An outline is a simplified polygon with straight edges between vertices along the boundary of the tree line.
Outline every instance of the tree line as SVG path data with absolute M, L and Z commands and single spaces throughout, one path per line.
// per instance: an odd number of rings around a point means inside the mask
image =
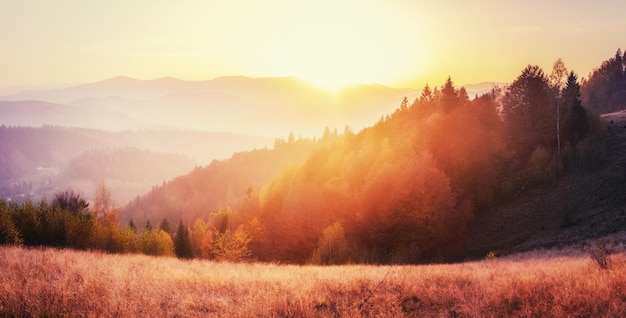
M 188 234 L 181 222 L 175 235 L 172 234 L 167 222 L 163 222 L 159 229 L 153 229 L 149 224 L 140 232 L 132 221 L 127 225 L 120 224 L 118 213 L 111 203 L 110 195 L 102 182 L 97 189 L 96 199 L 91 209 L 84 198 L 70 190 L 57 193 L 52 201 L 48 203 L 44 200 L 36 203 L 30 201 L 20 202 L 13 202 L 0 201 L 0 244 L 11 245 L 21 245 L 29 247 L 43 247 L 68 248 L 82 250 L 94 250 L 112 253 L 139 253 L 158 256 L 177 256 L 185 258 L 191 257 L 191 248 Z
M 304 161 L 287 166 L 271 180 L 259 187 L 250 187 L 236 202 L 213 209 L 205 207 L 189 228 L 194 256 L 207 259 L 256 260 L 330 264 L 350 262 L 383 263 L 413 263 L 452 260 L 462 257 L 468 228 L 476 213 L 492 213 L 494 207 L 510 199 L 529 187 L 553 181 L 567 173 L 577 173 L 597 168 L 606 158 L 607 132 L 603 123 L 593 111 L 583 106 L 580 83 L 576 74 L 567 70 L 563 62 L 558 60 L 548 75 L 538 66 L 528 65 L 511 85 L 470 99 L 464 88 L 456 88 L 450 78 L 441 86 L 432 89 L 427 85 L 420 96 L 412 102 L 405 98 L 394 113 L 382 117 L 378 123 L 357 133 L 348 128 L 330 142 L 316 145 Z M 226 257 L 217 246 L 230 246 L 230 251 L 240 251 Z M 162 198 L 172 198 L 166 187 L 160 189 Z
M 589 75 L 587 79 L 583 80 L 582 87 L 582 102 L 589 108 L 594 110 L 598 113 L 609 113 L 622 110 L 626 107 L 626 51 L 623 55 L 619 48 L 614 56 L 603 62 L 600 67 L 593 70 Z
M 597 168 L 607 159 L 608 132 L 604 124 L 580 96 L 587 89 L 559 58 L 548 75 L 538 66 L 528 65 L 508 87 L 498 88 L 471 99 L 464 88 L 456 88 L 451 78 L 438 87 L 425 86 L 420 97 L 412 101 L 405 98 L 394 113 L 384 116 L 374 125 L 356 133 L 347 127 L 342 134 L 327 132 L 318 140 L 289 139 L 277 142 L 274 148 L 236 154 L 230 160 L 217 161 L 162 186 L 124 208 L 121 215 L 132 216 L 127 225 L 120 225 L 118 213 L 104 212 L 96 205 L 87 213 L 67 213 L 89 220 L 84 226 L 95 239 L 83 245 L 108 243 L 118 247 L 115 233 L 127 233 L 139 243 L 145 233 L 152 233 L 159 246 L 174 246 L 164 249 L 185 257 L 235 261 L 248 260 L 328 264 L 355 263 L 415 263 L 456 260 L 462 257 L 469 227 L 475 215 L 493 213 L 494 208 L 530 187 L 551 182 L 568 173 L 580 173 Z M 32 244 L 19 216 L 24 207 L 4 204 L 16 231 L 7 231 L 27 245 Z M 153 230 L 150 220 L 168 224 L 167 219 L 180 221 L 177 233 L 172 236 L 165 230 Z M 132 220 L 143 216 L 146 224 L 140 233 Z M 136 247 L 120 251 L 144 252 L 142 243 L 120 245 Z M 53 203 L 43 210 L 66 211 Z M 258 177 L 265 167 L 270 167 L 271 176 Z M 288 149 L 301 149 L 296 157 Z M 66 243 L 71 227 L 66 224 Z M 115 248 L 98 248 L 104 250 L 116 252 Z

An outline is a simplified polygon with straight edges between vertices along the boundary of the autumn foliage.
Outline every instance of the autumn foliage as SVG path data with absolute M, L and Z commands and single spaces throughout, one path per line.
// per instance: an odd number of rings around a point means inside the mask
M 571 71 L 564 86 L 548 77 L 539 66 L 527 66 L 511 85 L 470 99 L 464 88 L 456 88 L 450 78 L 440 87 L 425 87 L 421 96 L 410 102 L 406 97 L 394 113 L 382 117 L 375 125 L 355 133 L 348 127 L 340 134 L 327 128 L 321 138 L 277 140 L 274 148 L 237 153 L 228 160 L 218 161 L 166 183 L 117 212 L 103 211 L 96 205 L 89 211 L 65 214 L 63 207 L 40 209 L 52 212 L 50 219 L 56 220 L 55 214 L 74 215 L 70 221 L 62 221 L 66 243 L 75 230 L 95 238 L 79 246 L 115 252 L 141 252 L 154 255 L 174 255 L 228 261 L 255 260 L 329 264 L 352 263 L 419 263 L 462 259 L 469 226 L 476 214 L 490 213 L 490 209 L 530 186 L 548 182 L 588 165 L 588 158 L 598 158 L 607 135 L 604 127 L 594 115 L 583 107 L 577 76 Z M 1 222 L 15 225 L 2 233 L 4 242 L 40 246 L 30 241 L 31 222 L 48 218 L 48 214 L 33 216 L 19 212 L 31 206 L 7 206 L 9 217 L 2 215 Z M 176 236 L 167 229 L 153 230 L 148 226 L 139 233 L 133 221 L 148 225 L 168 218 L 179 224 Z M 67 226 L 76 222 L 83 225 Z

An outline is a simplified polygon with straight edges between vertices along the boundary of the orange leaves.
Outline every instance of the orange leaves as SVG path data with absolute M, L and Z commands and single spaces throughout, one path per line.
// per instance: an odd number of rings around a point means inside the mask
M 436 166 L 430 155 L 426 153 L 419 157 L 408 156 L 379 170 L 379 174 L 367 184 L 362 197 L 362 204 L 364 211 L 365 235 L 369 240 L 373 240 L 373 247 L 382 248 L 390 252 L 396 261 L 418 261 L 417 255 L 397 255 L 398 251 L 411 244 L 417 245 L 419 250 L 427 253 L 438 244 L 446 241 L 448 237 L 454 237 L 457 233 L 448 231 L 450 224 L 454 224 L 456 200 L 456 196 L 452 193 L 448 179 Z
M 432 133 L 431 148 L 438 164 L 450 178 L 456 189 L 463 191 L 470 191 L 475 187 L 492 187 L 497 181 L 498 166 L 496 160 L 497 154 L 503 150 L 500 135 L 485 125 L 485 119 L 472 105 L 457 110 L 449 115 L 442 118 Z

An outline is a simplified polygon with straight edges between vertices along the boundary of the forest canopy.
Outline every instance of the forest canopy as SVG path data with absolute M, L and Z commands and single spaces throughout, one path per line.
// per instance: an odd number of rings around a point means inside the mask
M 462 259 L 469 225 L 477 214 L 490 214 L 492 209 L 530 187 L 553 181 L 569 173 L 582 172 L 599 167 L 605 155 L 608 134 L 605 126 L 593 110 L 601 110 L 589 100 L 594 95 L 598 103 L 614 109 L 620 105 L 620 91 L 626 91 L 623 60 L 619 52 L 581 83 L 573 71 L 568 72 L 560 58 L 549 75 L 537 65 L 528 65 L 510 85 L 470 99 L 464 87 L 456 88 L 451 77 L 440 87 L 425 86 L 420 97 L 412 101 L 405 98 L 394 112 L 384 116 L 374 125 L 355 133 L 347 126 L 341 134 L 327 128 L 320 139 L 297 139 L 292 135 L 286 140 L 277 140 L 273 149 L 264 149 L 235 154 L 229 160 L 217 161 L 155 188 L 148 194 L 133 201 L 119 212 L 107 209 L 101 218 L 85 207 L 70 213 L 90 226 L 92 234 L 139 238 L 120 250 L 234 261 L 248 260 L 330 264 L 349 263 L 419 263 Z M 45 218 L 64 209 L 62 205 L 39 205 L 47 212 L 34 217 L 23 214 L 37 207 L 30 205 L 22 207 L 4 204 L 0 211 L 5 243 L 35 245 L 42 241 L 31 241 L 20 221 Z M 66 216 L 60 219 L 67 237 L 74 220 Z M 168 224 L 179 224 L 175 235 Z M 160 221 L 159 231 L 152 226 Z

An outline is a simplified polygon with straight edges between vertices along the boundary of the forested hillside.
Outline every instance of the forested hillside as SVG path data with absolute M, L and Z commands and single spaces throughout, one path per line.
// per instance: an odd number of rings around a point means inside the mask
M 95 193 L 96 185 L 103 180 L 110 190 L 116 205 L 126 204 L 137 195 L 148 192 L 151 188 L 177 176 L 185 174 L 194 169 L 196 162 L 181 154 L 158 153 L 134 147 L 126 147 L 122 148 L 110 148 L 98 150 L 90 150 L 72 158 L 51 185 L 58 187 L 64 186 L 70 189 L 80 189 L 91 199 Z
M 207 218 L 210 213 L 218 209 L 236 205 L 244 196 L 258 196 L 259 189 L 286 167 L 303 162 L 316 146 L 327 144 L 339 138 L 336 132 L 332 134 L 328 129 L 326 134 L 319 140 L 307 139 L 295 139 L 292 134 L 287 140 L 277 139 L 272 150 L 267 148 L 235 153 L 229 160 L 215 160 L 210 164 L 204 167 L 197 167 L 188 174 L 163 183 L 155 188 L 149 193 L 134 200 L 121 210 L 121 217 L 124 222 L 133 219 L 137 224 L 143 225 L 148 219 L 155 224 L 165 218 L 172 220 L 181 220 L 190 223 L 199 218 Z
M 493 208 L 531 187 L 553 181 L 566 174 L 594 169 L 605 150 L 606 128 L 599 118 L 582 106 L 578 77 L 560 62 L 548 76 L 539 66 L 528 66 L 512 84 L 504 89 L 497 89 L 471 100 L 464 88 L 456 88 L 450 78 L 442 87 L 425 87 L 421 96 L 413 101 L 405 99 L 394 113 L 383 117 L 378 123 L 357 133 L 348 130 L 331 143 L 318 144 L 305 161 L 285 168 L 257 191 L 258 183 L 251 187 L 238 179 L 211 177 L 208 171 L 221 176 L 230 169 L 218 168 L 218 162 L 206 168 L 205 178 L 198 171 L 158 189 L 132 203 L 122 211 L 123 218 L 144 216 L 155 221 L 162 217 L 178 217 L 188 224 L 195 256 L 222 259 L 230 248 L 232 259 L 280 260 L 297 263 L 392 262 L 418 262 L 455 259 L 464 255 L 468 227 L 475 216 L 490 213 Z M 220 164 L 235 167 L 236 157 Z
M 341 135 L 328 129 L 320 139 L 297 139 L 291 134 L 287 140 L 276 140 L 274 147 L 237 153 L 227 160 L 219 160 L 154 188 L 151 192 L 136 199 L 118 212 L 110 203 L 103 183 L 98 189 L 93 207 L 81 206 L 73 212 L 66 209 L 67 196 L 56 196 L 53 203 L 5 205 L 2 212 L 4 242 L 41 246 L 40 232 L 50 236 L 61 246 L 77 246 L 69 238 L 86 228 L 83 248 L 93 248 L 116 252 L 139 252 L 234 261 L 250 260 L 329 264 L 352 262 L 377 263 L 416 263 L 457 260 L 468 256 L 467 242 L 476 242 L 474 219 L 490 220 L 496 218 L 500 207 L 532 189 L 551 184 L 571 175 L 590 173 L 615 158 L 610 152 L 616 134 L 609 134 L 604 122 L 582 102 L 578 75 L 568 70 L 559 58 L 548 76 L 539 66 L 528 65 L 510 85 L 470 99 L 465 89 L 455 87 L 450 77 L 443 85 L 431 89 L 428 84 L 416 100 L 403 99 L 394 113 L 384 116 L 374 125 L 355 133 L 347 127 Z M 558 214 L 558 222 L 566 227 L 586 218 L 572 213 L 568 219 Z M 498 233 L 499 226 L 485 228 Z M 175 234 L 170 224 L 179 224 Z
M 119 205 L 125 204 L 137 195 L 144 193 L 152 187 L 176 176 L 190 172 L 194 166 L 208 163 L 212 160 L 230 156 L 233 152 L 247 149 L 263 147 L 272 140 L 268 138 L 225 133 L 212 133 L 208 132 L 156 130 L 109 132 L 96 130 L 47 126 L 37 127 L 20 127 L 0 126 L 0 198 L 22 200 L 29 198 L 37 200 L 41 198 L 51 198 L 55 192 L 73 188 L 92 199 L 93 189 L 98 180 L 103 179 L 111 182 L 111 186 L 116 186 L 115 181 L 131 181 L 137 185 L 130 188 L 123 185 L 118 189 L 114 189 L 114 196 Z
M 626 63 L 626 52 L 622 56 L 622 51 L 618 49 L 615 55 L 602 63 L 600 67 L 592 71 L 587 79 L 583 82 L 582 97 L 583 103 L 598 113 L 609 113 L 619 111 L 626 108 L 626 75 L 625 71 Z

